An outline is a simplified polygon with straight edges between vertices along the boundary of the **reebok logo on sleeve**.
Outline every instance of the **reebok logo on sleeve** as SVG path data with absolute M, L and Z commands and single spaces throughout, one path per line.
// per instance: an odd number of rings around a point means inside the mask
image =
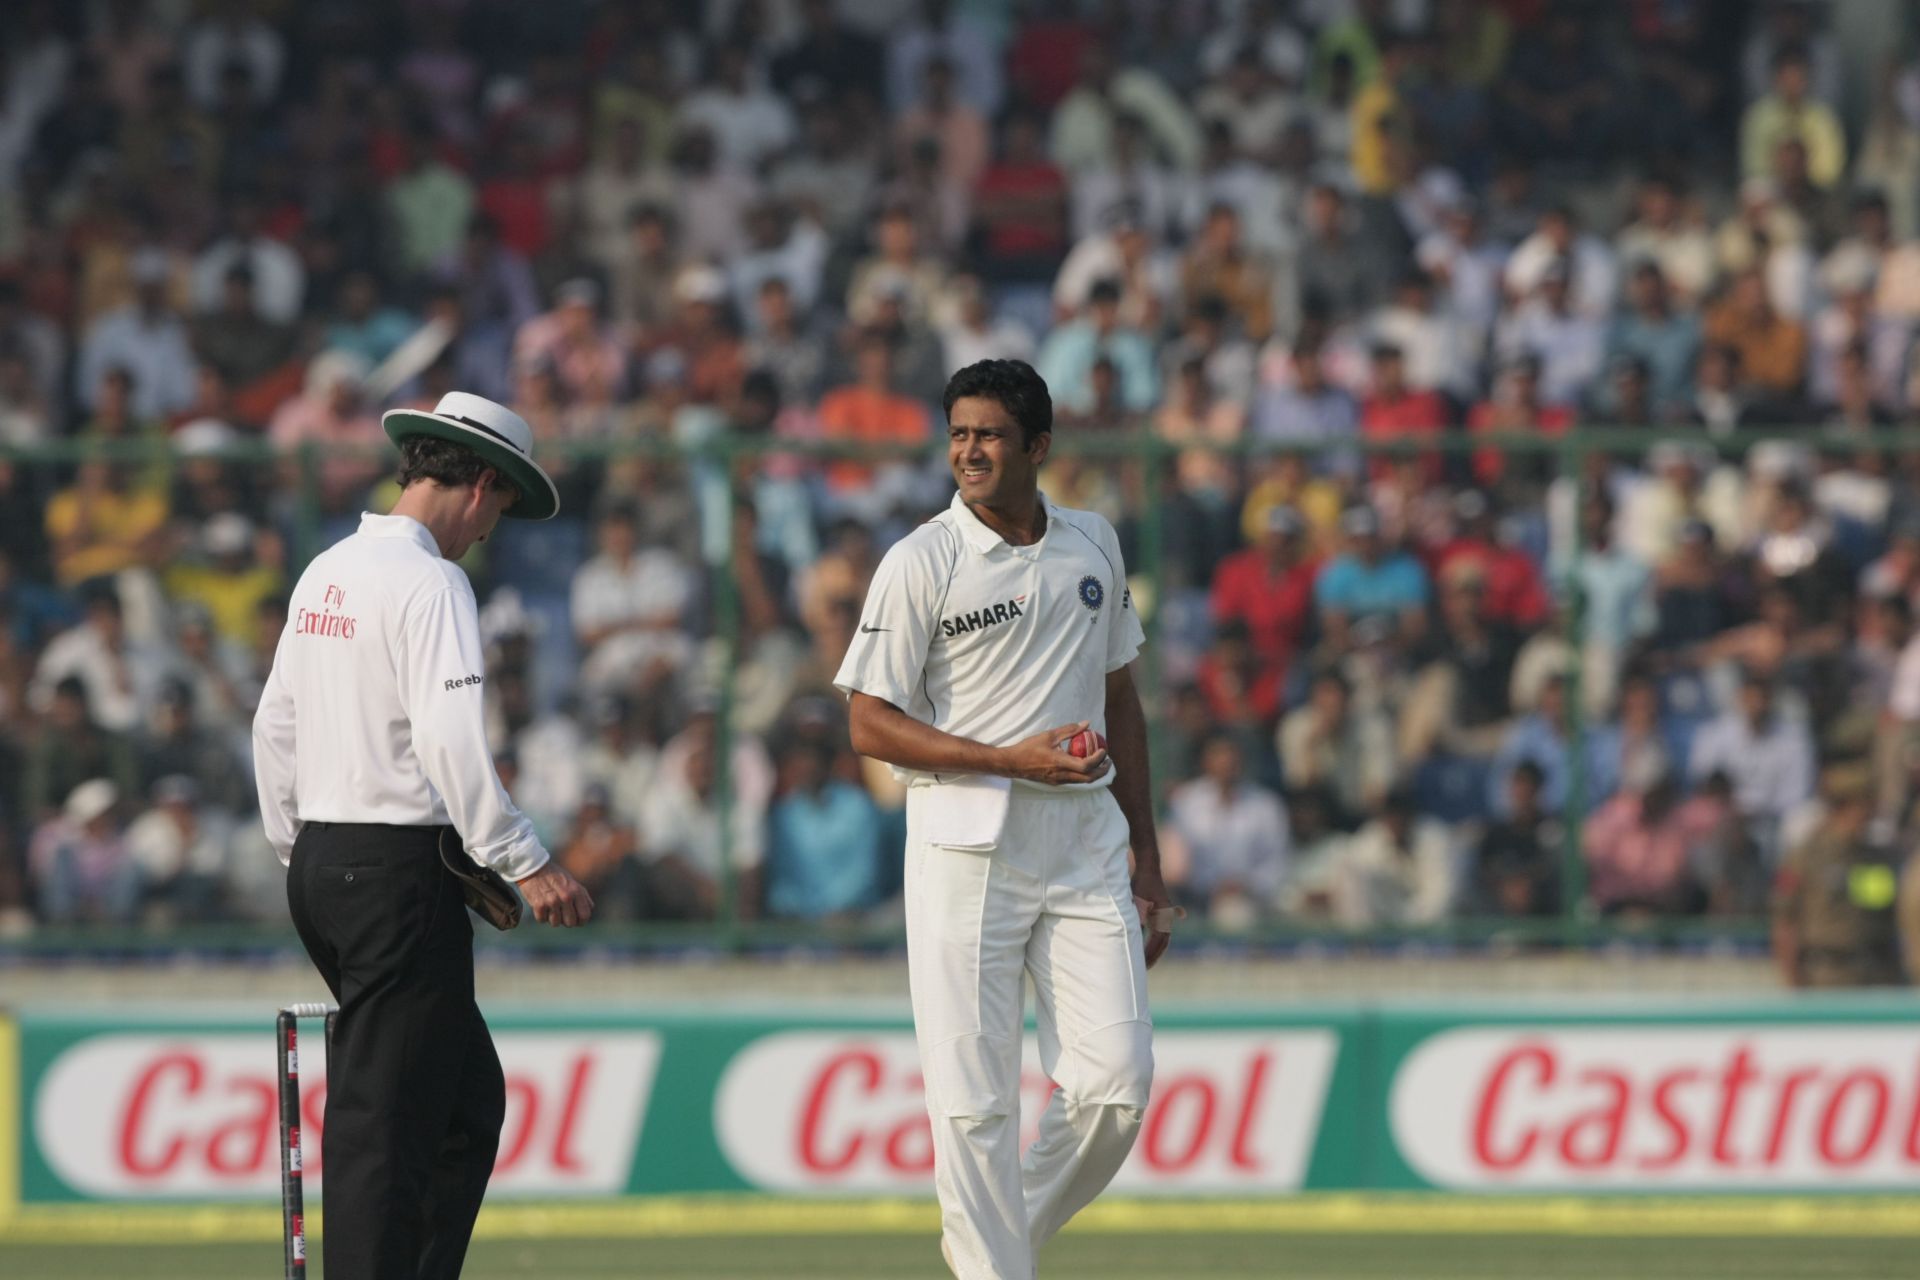
M 444 689 L 450 692 L 466 686 L 476 686 L 483 683 L 483 677 L 477 674 L 470 674 L 461 678 L 445 680 L 443 684 Z

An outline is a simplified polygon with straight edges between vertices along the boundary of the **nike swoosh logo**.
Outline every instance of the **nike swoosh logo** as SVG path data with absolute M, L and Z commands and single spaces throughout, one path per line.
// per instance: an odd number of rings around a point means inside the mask
M 883 632 L 890 633 L 891 629 L 873 627 L 862 623 L 860 629 L 863 634 L 867 634 Z

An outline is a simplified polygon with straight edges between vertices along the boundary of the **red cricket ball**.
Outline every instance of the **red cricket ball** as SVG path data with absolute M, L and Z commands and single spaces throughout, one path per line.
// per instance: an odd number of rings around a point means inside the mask
M 1084 758 L 1107 746 L 1105 737 L 1090 729 L 1078 731 L 1060 744 L 1062 749 L 1075 757 Z

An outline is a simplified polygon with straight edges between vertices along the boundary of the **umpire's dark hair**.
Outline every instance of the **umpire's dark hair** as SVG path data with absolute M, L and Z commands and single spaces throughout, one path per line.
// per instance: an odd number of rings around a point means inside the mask
M 475 452 L 461 445 L 432 436 L 410 436 L 401 444 L 401 466 L 398 479 L 403 490 L 420 481 L 432 481 L 444 487 L 457 488 L 475 484 L 482 473 L 495 469 Z
M 943 395 L 943 410 L 949 418 L 956 402 L 962 398 L 977 397 L 991 400 L 1001 405 L 1022 428 L 1023 444 L 1030 445 L 1038 434 L 1051 434 L 1053 419 L 1052 401 L 1046 383 L 1028 363 L 1018 360 L 988 359 L 962 368 L 949 379 Z

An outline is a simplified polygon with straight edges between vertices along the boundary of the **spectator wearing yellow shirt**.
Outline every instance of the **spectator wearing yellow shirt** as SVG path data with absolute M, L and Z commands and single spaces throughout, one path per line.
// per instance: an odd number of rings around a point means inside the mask
M 1805 377 L 1807 338 L 1801 325 L 1777 311 L 1769 298 L 1764 277 L 1759 270 L 1747 270 L 1734 279 L 1724 300 L 1708 312 L 1703 329 L 1708 344 L 1729 346 L 1738 352 L 1745 382 L 1767 397 L 1787 398 L 1797 393 Z
M 284 588 L 279 539 L 271 534 L 258 535 L 247 517 L 225 512 L 208 520 L 201 534 L 198 560 L 176 564 L 167 569 L 164 580 L 170 594 L 178 600 L 196 602 L 206 608 L 222 641 L 243 647 L 254 635 L 256 613 L 262 601 L 273 597 Z
M 1416 50 L 1410 42 L 1396 37 L 1382 44 L 1380 72 L 1360 89 L 1351 105 L 1351 165 L 1356 186 L 1363 195 L 1389 196 L 1399 184 L 1410 127 L 1405 96 L 1402 91 Z
M 47 506 L 44 528 L 51 543 L 55 579 L 63 588 L 94 578 L 157 563 L 163 555 L 168 503 L 163 489 L 136 488 L 130 483 L 131 471 L 127 464 L 94 459 L 81 463 L 74 484 L 58 492 Z
M 1806 150 L 1808 178 L 1821 189 L 1832 187 L 1843 175 L 1847 159 L 1845 137 L 1839 120 L 1832 107 L 1809 97 L 1810 71 L 1807 53 L 1801 46 L 1782 49 L 1774 59 L 1773 92 L 1750 105 L 1741 123 L 1740 153 L 1743 176 L 1750 179 L 1770 176 L 1779 144 L 1790 139 L 1800 141 Z

